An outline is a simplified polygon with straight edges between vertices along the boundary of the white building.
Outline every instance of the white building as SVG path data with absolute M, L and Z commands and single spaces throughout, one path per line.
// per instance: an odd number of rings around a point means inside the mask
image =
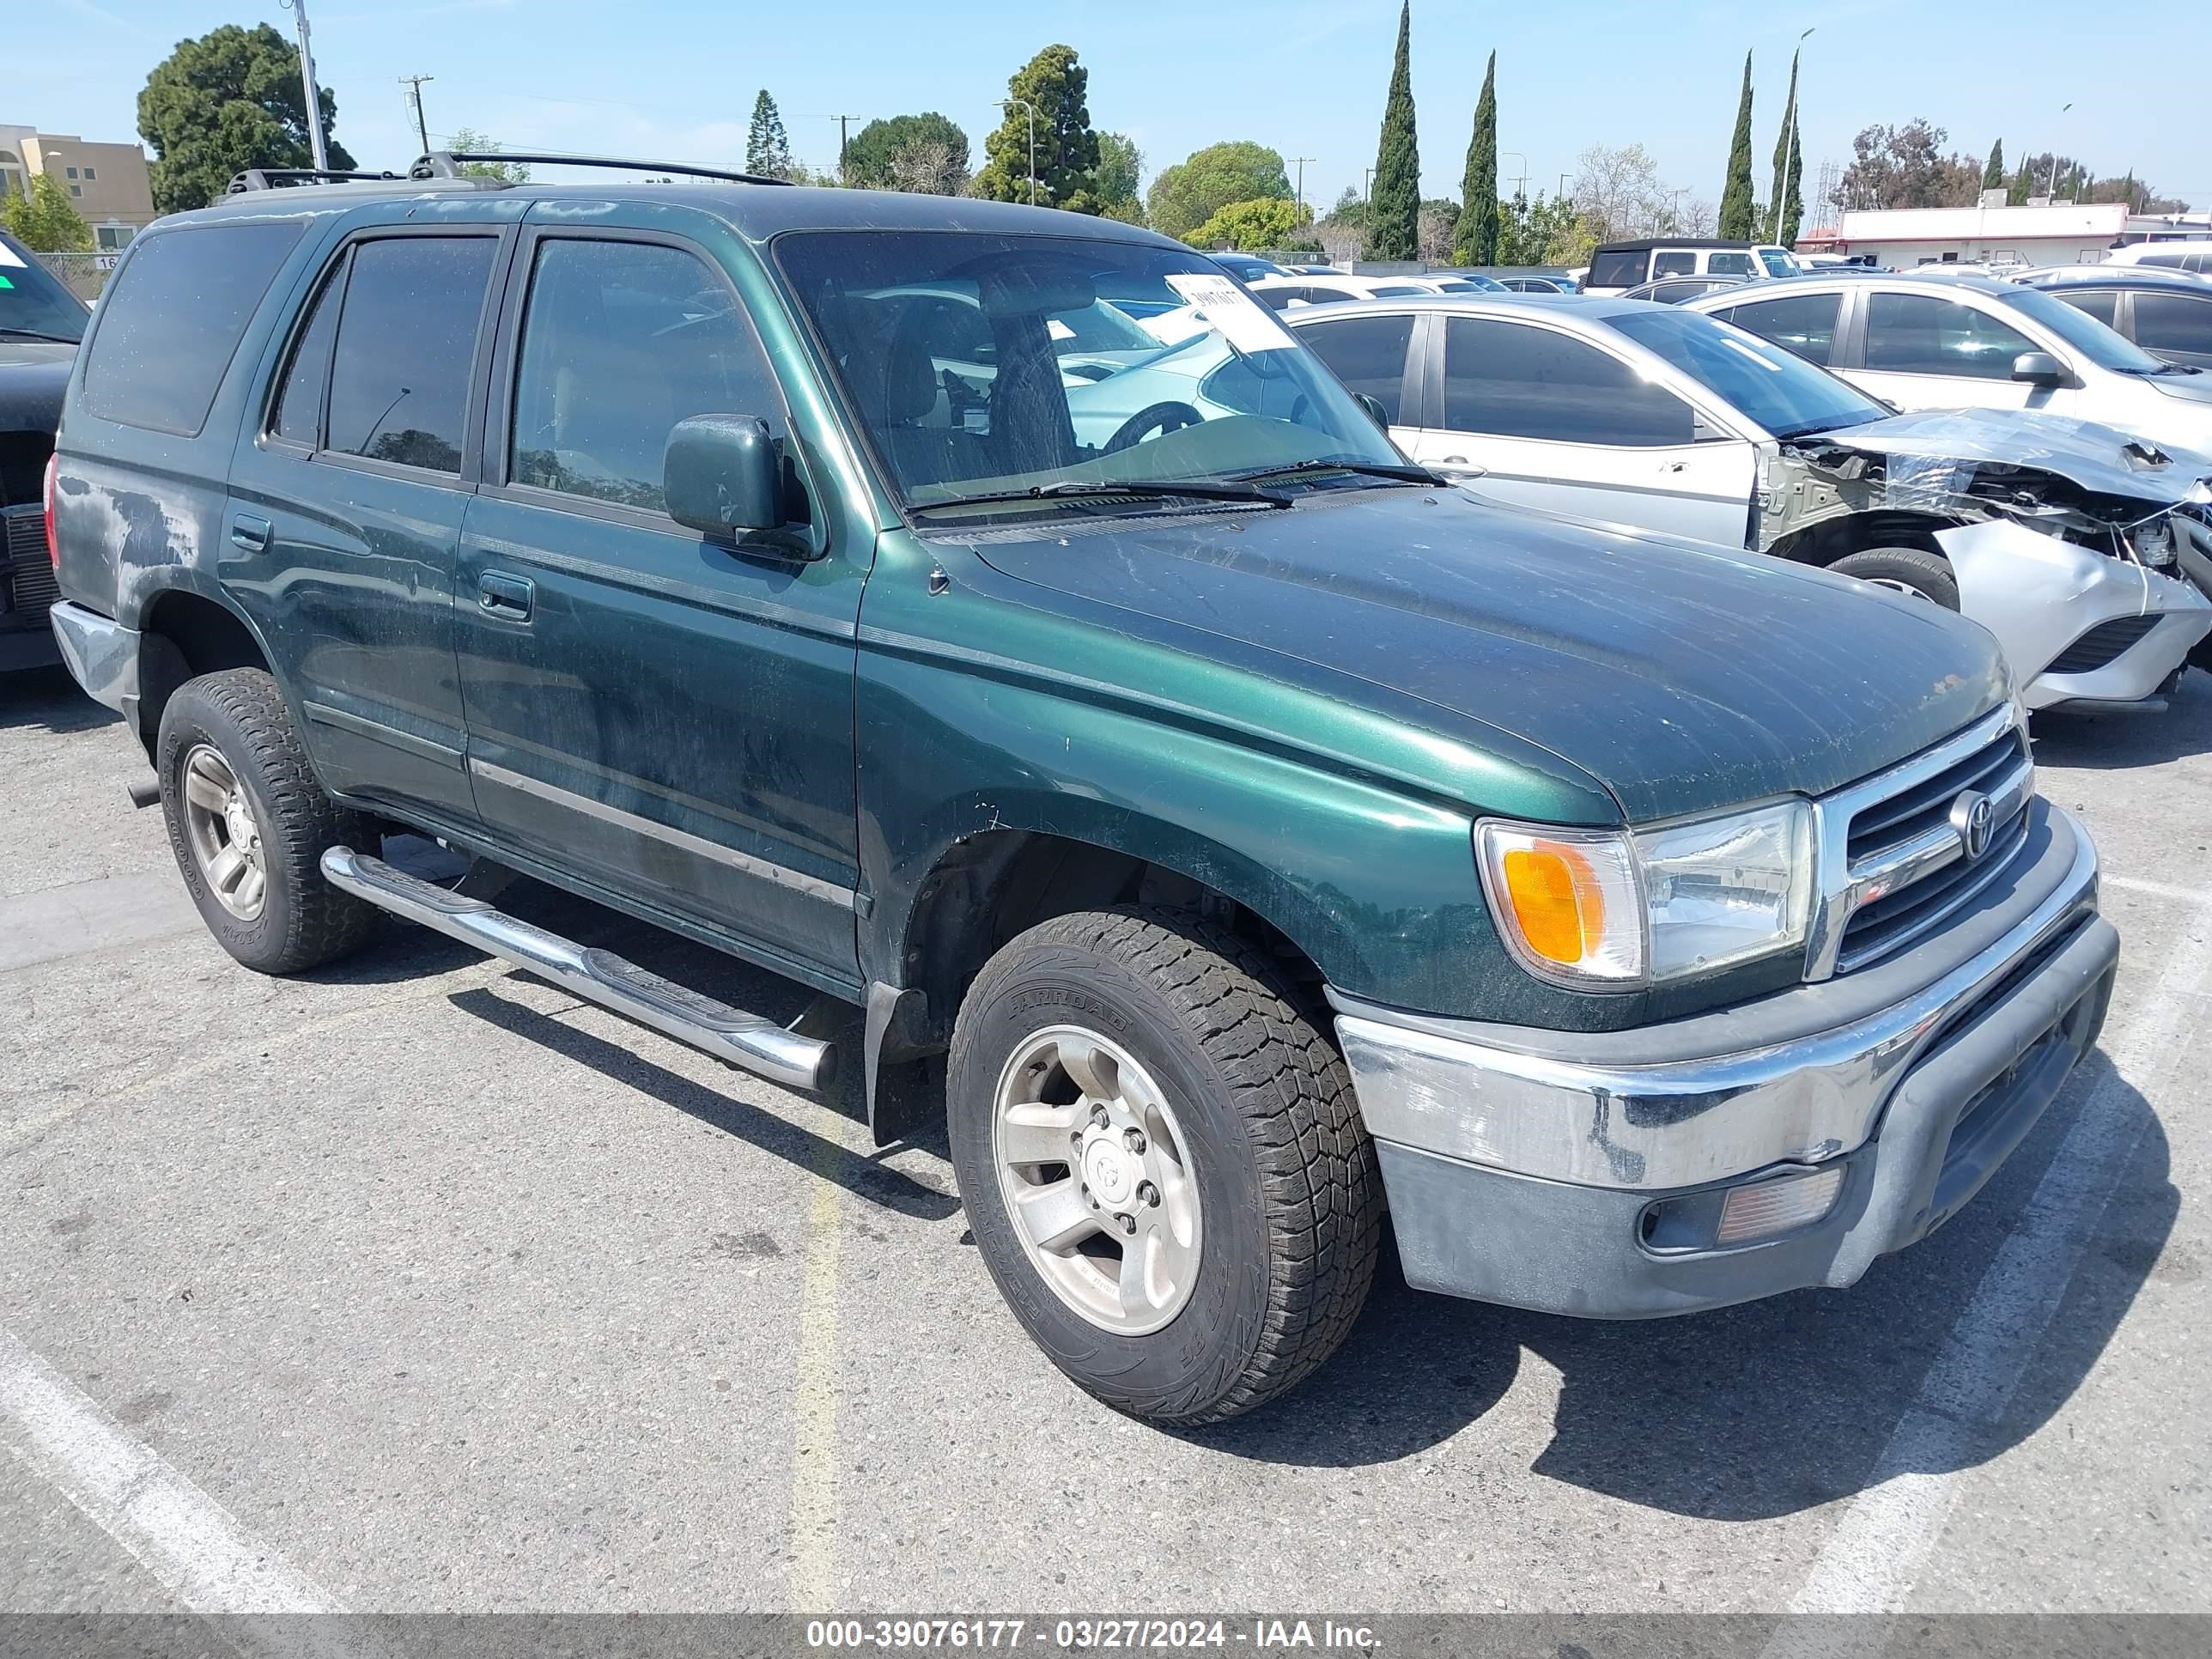
M 1796 242 L 1799 252 L 1871 257 L 1871 264 L 1903 269 L 1934 263 L 2067 264 L 2102 262 L 2115 246 L 2143 240 L 2197 240 L 2212 237 L 2212 220 L 2203 215 L 2131 216 L 2124 204 L 2060 204 L 1944 209 L 1850 210 L 1842 214 L 1839 226 L 1806 233 Z

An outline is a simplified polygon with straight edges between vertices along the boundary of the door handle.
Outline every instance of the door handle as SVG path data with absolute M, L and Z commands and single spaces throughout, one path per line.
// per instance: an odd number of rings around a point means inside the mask
M 1455 455 L 1426 464 L 1431 471 L 1448 478 L 1477 478 L 1486 475 L 1486 469 L 1481 465 L 1471 463 L 1463 456 Z
M 529 580 L 487 571 L 479 577 L 479 607 L 484 613 L 504 620 L 527 621 L 531 617 L 534 603 L 534 584 Z
M 246 552 L 259 553 L 268 550 L 272 532 L 270 521 L 255 514 L 240 514 L 234 515 L 230 531 L 231 539 L 235 546 Z
M 1680 473 L 1686 469 L 1686 462 L 1680 460 L 1662 464 L 1662 471 L 1670 474 Z

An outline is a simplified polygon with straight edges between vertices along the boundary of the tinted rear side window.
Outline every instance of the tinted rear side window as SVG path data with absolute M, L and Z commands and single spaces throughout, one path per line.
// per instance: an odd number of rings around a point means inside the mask
M 313 447 L 318 443 L 322 392 L 327 375 L 343 286 L 343 261 L 325 278 L 312 303 L 309 315 L 295 342 L 269 428 L 272 434 Z
M 143 237 L 103 298 L 85 373 L 85 399 L 89 410 L 99 418 L 185 436 L 198 435 L 237 345 L 272 279 L 300 238 L 303 226 L 295 222 L 195 226 Z
M 326 446 L 331 451 L 449 473 L 459 471 L 475 343 L 487 283 L 498 244 L 493 237 L 395 237 L 361 243 L 355 252 L 332 355 Z
M 1630 447 L 1687 445 L 1694 435 L 1692 410 L 1672 392 L 1647 382 L 1626 363 L 1577 339 L 1547 329 L 1487 319 L 1450 318 L 1446 326 L 1444 423 L 1450 430 L 1565 442 Z
M 2136 342 L 2147 349 L 2212 355 L 2212 297 L 2200 298 L 2186 295 L 2138 292 L 2135 298 Z
M 1724 320 L 1769 340 L 1807 361 L 1826 367 L 1830 360 L 1842 295 L 1832 293 L 1790 296 L 1744 304 L 1715 313 Z
M 2096 290 L 2057 290 L 2057 297 L 2109 327 L 2114 326 L 2118 294 L 2116 289 Z
M 1590 287 L 1622 288 L 1637 285 L 1646 280 L 1647 253 L 1641 252 L 1598 252 L 1594 258 L 1588 279 Z

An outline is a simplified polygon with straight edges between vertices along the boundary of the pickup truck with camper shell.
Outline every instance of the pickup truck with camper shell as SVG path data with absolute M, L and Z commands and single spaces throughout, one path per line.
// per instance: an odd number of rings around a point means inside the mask
M 1139 228 L 993 202 L 797 187 L 683 168 L 688 182 L 501 185 L 428 155 L 408 180 L 241 191 L 134 240 L 76 365 L 48 486 L 66 661 L 150 759 L 182 879 L 217 940 L 248 969 L 297 973 L 362 948 L 380 911 L 425 924 L 793 1089 L 822 1087 L 839 1058 L 821 1037 L 708 998 L 497 908 L 495 878 L 518 872 L 768 968 L 866 1012 L 857 1069 L 878 1139 L 943 1130 L 975 1243 L 1015 1319 L 1069 1377 L 1121 1411 L 1169 1425 L 1221 1420 L 1281 1393 L 1329 1356 L 1360 1310 L 1387 1224 L 1413 1285 L 1518 1306 L 1615 1319 L 1690 1312 L 1807 1286 L 1844 1286 L 1957 1212 L 2028 1133 L 2099 1033 L 2118 961 L 2087 834 L 2037 791 L 2021 708 L 1994 641 L 1942 608 L 1769 558 L 1484 505 L 1407 461 L 1364 404 L 1205 255 Z M 486 879 L 434 885 L 380 858 L 380 836 L 405 828 L 470 854 Z M 1148 349 L 1096 308 L 1177 324 Z

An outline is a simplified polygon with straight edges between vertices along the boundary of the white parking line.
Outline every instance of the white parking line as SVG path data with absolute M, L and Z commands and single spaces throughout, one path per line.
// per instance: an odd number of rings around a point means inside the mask
M 2154 987 L 2136 992 L 2124 1035 L 2104 1044 L 2112 1068 L 2086 1098 L 2014 1229 L 1985 1272 L 1878 1460 L 1866 1488 L 1851 1502 L 1789 1607 L 1793 1613 L 1894 1613 L 1901 1609 L 1925 1560 L 1938 1542 L 1957 1495 L 1959 1476 L 1991 1424 L 1999 1419 L 2064 1295 L 2118 1182 L 2133 1158 L 2147 1125 L 2131 1096 L 2172 1100 L 2161 1089 L 2180 1066 L 2198 994 L 2212 974 L 2212 926 L 2184 939 Z M 1785 1625 L 1767 1648 L 1767 1655 L 1848 1652 L 1886 1642 L 1886 1619 Z
M 232 1515 L 122 1427 L 4 1328 L 0 1328 L 0 1435 L 15 1457 L 58 1490 L 193 1612 L 206 1614 L 322 1613 L 337 1610 L 335 1601 L 271 1548 L 252 1536 Z
M 2191 903 L 2212 904 L 2212 889 L 2190 888 L 2149 879 L 2104 873 L 2100 877 L 2104 884 L 2116 889 Z

